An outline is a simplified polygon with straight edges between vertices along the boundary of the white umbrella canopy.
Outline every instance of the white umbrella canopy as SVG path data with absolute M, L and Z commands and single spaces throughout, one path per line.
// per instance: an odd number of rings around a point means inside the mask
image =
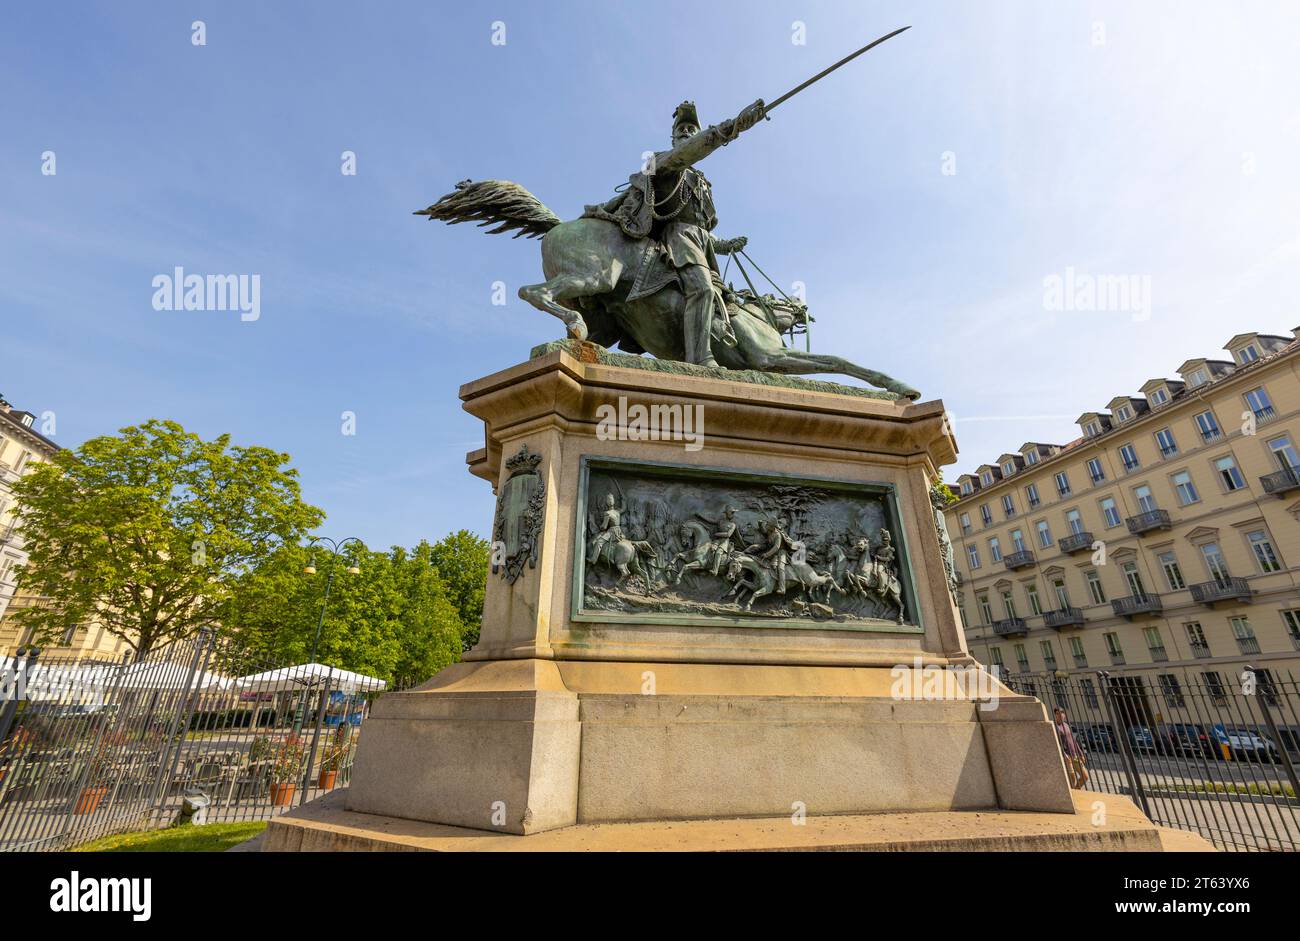
M 317 663 L 308 663 L 295 666 L 285 667 L 241 677 L 236 682 L 252 691 L 260 693 L 299 690 L 329 685 L 330 689 L 350 693 L 361 691 L 379 691 L 387 688 L 386 681 L 370 676 Z

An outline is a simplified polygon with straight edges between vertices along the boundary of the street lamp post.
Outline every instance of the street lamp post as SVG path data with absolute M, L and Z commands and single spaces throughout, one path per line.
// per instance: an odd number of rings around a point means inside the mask
M 315 663 L 335 570 L 335 562 L 342 556 L 344 547 L 351 543 L 362 544 L 358 537 L 349 537 L 337 542 L 327 537 L 313 537 L 308 544 L 314 551 L 303 571 L 308 576 L 317 574 L 314 555 L 315 549 L 320 548 L 328 551 L 328 562 L 327 581 L 308 663 Z M 293 728 L 295 734 L 301 732 L 306 698 L 305 688 L 295 713 Z M 360 573 L 359 567 L 352 565 L 345 570 L 347 574 L 355 575 Z

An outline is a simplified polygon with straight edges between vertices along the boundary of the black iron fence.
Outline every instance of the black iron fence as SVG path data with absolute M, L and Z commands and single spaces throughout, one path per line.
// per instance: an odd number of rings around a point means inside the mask
M 1156 823 L 1198 833 L 1223 850 L 1292 851 L 1300 848 L 1300 787 L 1300 688 L 1292 674 L 1248 667 L 1238 674 L 1169 670 L 1156 673 L 1101 671 L 1094 674 L 1020 673 L 1002 677 L 1014 691 L 1039 697 L 1050 711 L 1063 708 L 1074 739 L 1085 752 L 1086 790 L 1129 795 Z
M 169 826 L 180 816 L 198 814 L 210 823 L 265 820 L 347 782 L 360 728 L 373 698 L 385 687 L 379 680 L 317 664 L 279 666 L 206 635 L 141 658 L 129 655 L 118 661 L 44 658 L 35 653 L 0 659 L 0 851 L 55 851 L 113 833 Z

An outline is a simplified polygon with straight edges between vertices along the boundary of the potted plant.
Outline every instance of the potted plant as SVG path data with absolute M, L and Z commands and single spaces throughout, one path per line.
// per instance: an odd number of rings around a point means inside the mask
M 271 806 L 287 806 L 291 804 L 296 790 L 297 784 L 303 772 L 304 747 L 298 735 L 291 734 L 276 746 L 270 767 L 271 791 Z
M 332 790 L 336 785 L 338 773 L 346 763 L 351 751 L 349 737 L 346 733 L 346 726 L 341 725 L 323 752 L 318 781 L 318 788 L 325 790 Z
M 74 815 L 88 815 L 93 814 L 109 790 L 108 783 L 111 770 L 110 755 L 105 742 L 101 742 L 89 757 L 81 789 L 73 809 Z

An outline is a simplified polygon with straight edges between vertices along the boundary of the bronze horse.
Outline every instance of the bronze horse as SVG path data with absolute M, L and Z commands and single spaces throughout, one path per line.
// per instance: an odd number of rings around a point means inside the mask
M 563 320 L 571 336 L 611 347 L 615 342 L 632 353 L 648 352 L 660 359 L 684 361 L 683 294 L 675 281 L 653 294 L 628 301 L 646 247 L 644 241 L 628 237 L 615 222 L 585 217 L 564 223 L 527 189 L 508 181 L 463 182 L 433 205 L 416 213 L 450 223 L 477 221 L 494 233 L 516 230 L 515 236 L 542 237 L 542 262 L 547 281 L 519 288 L 519 296 L 540 310 Z M 806 304 L 764 301 L 749 293 L 739 296 L 729 309 L 736 342 L 732 347 L 715 336 L 711 347 L 719 364 L 729 369 L 750 369 L 790 375 L 829 373 L 849 375 L 908 399 L 918 399 L 921 393 L 900 381 L 837 356 L 798 351 L 784 346 L 779 326 L 782 317 L 807 318 Z

